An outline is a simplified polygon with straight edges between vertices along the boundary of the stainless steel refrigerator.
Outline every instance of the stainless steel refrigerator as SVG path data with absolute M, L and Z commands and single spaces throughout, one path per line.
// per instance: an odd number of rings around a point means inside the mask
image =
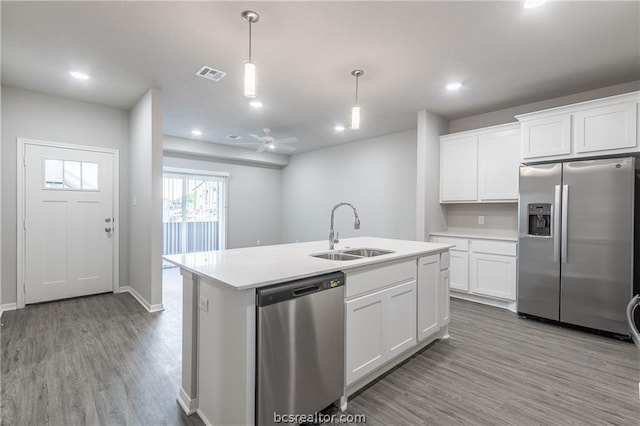
M 634 157 L 520 166 L 518 301 L 518 313 L 624 335 L 629 334 L 626 322 L 626 306 L 634 293 L 634 221 L 635 165 Z

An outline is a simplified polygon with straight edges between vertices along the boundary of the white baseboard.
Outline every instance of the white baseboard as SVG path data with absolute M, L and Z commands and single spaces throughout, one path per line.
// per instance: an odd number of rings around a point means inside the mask
M 17 308 L 17 304 L 15 303 L 10 303 L 6 304 L 0 305 L 0 317 L 1 317 L 3 312 L 7 311 L 16 310 Z
M 492 306 L 501 308 L 509 310 L 513 312 L 517 312 L 517 302 L 513 301 L 500 300 L 487 297 L 484 297 L 470 294 L 457 292 L 453 290 L 450 292 L 450 296 L 456 298 L 474 302 Z
M 177 401 L 187 416 L 193 414 L 198 410 L 198 398 L 191 399 L 187 394 L 181 386 L 179 393 L 179 397 L 178 395 Z
M 120 293 L 127 292 L 131 294 L 149 313 L 159 312 L 164 310 L 163 305 L 161 304 L 156 304 L 152 305 L 139 294 L 133 287 L 129 286 L 120 286 L 116 293 Z
M 196 412 L 200 418 L 206 426 L 211 426 L 213 425 L 204 415 L 200 409 L 197 409 Z

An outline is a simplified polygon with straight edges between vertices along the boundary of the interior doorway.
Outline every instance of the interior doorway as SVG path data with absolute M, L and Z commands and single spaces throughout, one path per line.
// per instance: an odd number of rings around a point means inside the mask
M 163 180 L 163 255 L 178 254 L 203 251 L 224 250 L 226 245 L 227 180 L 229 175 L 219 173 L 210 173 L 173 169 L 165 169 Z

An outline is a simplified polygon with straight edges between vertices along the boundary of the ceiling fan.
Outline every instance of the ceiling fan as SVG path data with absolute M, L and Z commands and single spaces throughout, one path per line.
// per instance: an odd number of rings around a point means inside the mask
M 276 139 L 269 135 L 271 129 L 267 128 L 263 128 L 264 135 L 260 136 L 255 134 L 249 134 L 249 136 L 257 140 L 255 142 L 252 141 L 248 142 L 241 142 L 236 144 L 260 144 L 256 152 L 263 152 L 266 150 L 281 150 L 289 152 L 292 152 L 296 150 L 296 148 L 285 144 L 294 143 L 298 140 L 294 137 L 285 138 L 281 139 Z

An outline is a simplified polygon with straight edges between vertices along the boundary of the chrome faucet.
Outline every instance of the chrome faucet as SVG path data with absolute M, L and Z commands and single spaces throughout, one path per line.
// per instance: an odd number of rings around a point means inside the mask
M 337 203 L 333 208 L 331 212 L 330 224 L 329 243 L 329 247 L 332 251 L 334 248 L 334 244 L 339 243 L 338 233 L 334 233 L 334 214 L 336 209 L 342 206 L 347 206 L 351 207 L 354 213 L 355 218 L 354 223 L 354 229 L 360 229 L 360 220 L 356 208 L 351 204 L 346 202 Z

